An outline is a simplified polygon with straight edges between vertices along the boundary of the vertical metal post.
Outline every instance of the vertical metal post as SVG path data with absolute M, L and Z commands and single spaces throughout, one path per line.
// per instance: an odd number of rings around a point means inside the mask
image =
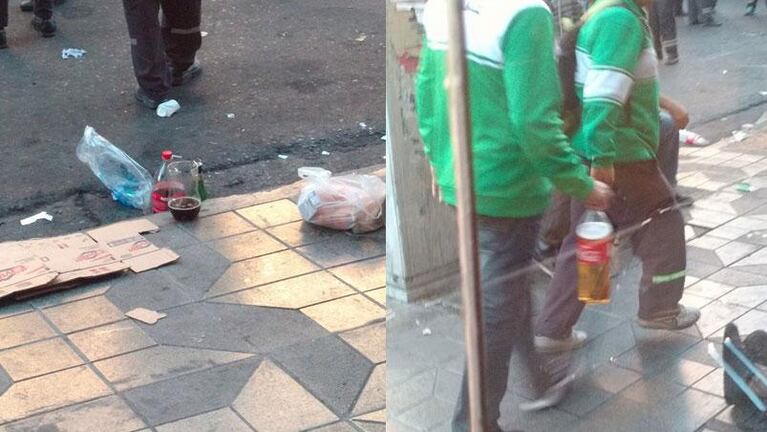
M 485 370 L 484 347 L 478 253 L 477 226 L 473 180 L 473 160 L 471 148 L 471 124 L 468 89 L 468 80 L 463 15 L 463 0 L 447 0 L 448 38 L 447 65 L 447 84 L 450 112 L 450 128 L 455 157 L 455 171 L 457 195 L 457 213 L 462 299 L 463 303 L 465 346 L 466 352 L 469 396 L 470 430 L 474 432 L 480 432 L 491 428 L 486 428 L 487 423 L 485 404 L 483 395 Z

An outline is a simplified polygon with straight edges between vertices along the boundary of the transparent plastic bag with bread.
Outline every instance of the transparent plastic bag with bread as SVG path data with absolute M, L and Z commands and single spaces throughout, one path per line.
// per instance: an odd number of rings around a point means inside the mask
M 314 167 L 303 167 L 298 169 L 298 176 L 305 180 L 306 184 L 302 189 L 297 202 L 298 208 L 304 220 L 310 223 L 328 228 L 356 233 L 364 233 L 377 230 L 385 225 L 385 184 L 378 176 L 357 174 L 338 176 L 332 176 L 331 172 L 322 168 Z

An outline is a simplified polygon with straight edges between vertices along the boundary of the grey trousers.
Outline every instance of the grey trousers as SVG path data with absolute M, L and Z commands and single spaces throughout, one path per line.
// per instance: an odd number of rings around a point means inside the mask
M 519 351 L 530 374 L 536 391 L 540 391 L 547 385 L 546 376 L 534 349 L 531 316 L 532 312 L 531 296 L 526 274 L 532 261 L 532 253 L 538 230 L 540 218 L 536 217 L 521 219 L 481 217 L 479 222 L 480 264 L 483 317 L 483 328 L 485 339 L 486 367 L 485 373 L 486 382 L 485 397 L 488 419 L 492 429 L 484 432 L 500 431 L 497 421 L 500 416 L 500 403 L 506 391 L 511 356 L 513 349 Z M 452 430 L 458 432 L 468 431 L 468 392 L 466 371 L 464 371 L 463 384 L 454 414 Z
M 615 198 L 607 213 L 619 233 L 630 228 L 638 228 L 646 219 L 651 221 L 629 235 L 634 254 L 642 261 L 642 274 L 639 290 L 639 307 L 638 316 L 643 319 L 664 318 L 676 315 L 679 310 L 678 303 L 683 293 L 686 264 L 686 252 L 683 217 L 678 209 L 670 209 L 674 203 L 674 193 L 659 169 L 655 160 L 615 165 Z M 586 209 L 578 202 L 571 199 L 571 228 L 560 249 L 556 264 L 554 277 L 549 285 L 543 310 L 537 321 L 536 334 L 562 340 L 569 336 L 584 307 L 577 297 L 576 237 L 574 229 Z
M 691 23 L 696 23 L 700 21 L 705 15 L 709 15 L 713 14 L 716 4 L 716 0 L 688 0 L 688 18 Z
M 652 32 L 656 51 L 660 59 L 664 55 L 676 56 L 678 54 L 676 22 L 675 17 L 676 7 L 675 0 L 655 0 L 652 4 L 649 11 L 649 22 Z
M 35 0 L 33 3 L 34 11 L 34 15 L 43 19 L 51 19 L 53 15 L 53 0 Z M 8 26 L 8 10 L 9 4 L 8 0 L 0 0 L 0 31 Z
M 180 70 L 186 70 L 194 61 L 195 55 L 201 44 L 200 22 L 201 18 L 201 0 L 123 0 L 126 20 L 131 41 L 131 52 L 134 70 L 139 86 L 153 98 L 160 99 L 167 95 L 171 87 L 170 66 Z M 159 16 L 161 8 L 163 18 L 161 23 Z

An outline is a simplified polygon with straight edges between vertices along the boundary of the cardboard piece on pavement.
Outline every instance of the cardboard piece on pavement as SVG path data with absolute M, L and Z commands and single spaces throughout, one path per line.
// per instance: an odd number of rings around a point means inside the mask
M 117 223 L 89 231 L 56 237 L 15 242 L 0 243 L 0 299 L 11 297 L 18 299 L 74 287 L 81 280 L 101 277 L 125 271 L 129 269 L 136 273 L 153 269 L 177 260 L 179 256 L 169 249 L 160 249 L 140 234 L 160 230 L 157 226 L 145 218 Z
M 155 311 L 143 308 L 136 308 L 132 310 L 125 313 L 125 315 L 135 320 L 137 320 L 150 325 L 154 324 L 161 319 L 168 315 L 164 313 L 159 313 Z

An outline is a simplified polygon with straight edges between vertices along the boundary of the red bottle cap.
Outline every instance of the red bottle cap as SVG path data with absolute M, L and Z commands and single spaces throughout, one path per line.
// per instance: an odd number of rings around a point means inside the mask
M 161 155 L 163 160 L 166 161 L 171 160 L 173 155 L 172 151 L 168 150 L 164 150 Z

